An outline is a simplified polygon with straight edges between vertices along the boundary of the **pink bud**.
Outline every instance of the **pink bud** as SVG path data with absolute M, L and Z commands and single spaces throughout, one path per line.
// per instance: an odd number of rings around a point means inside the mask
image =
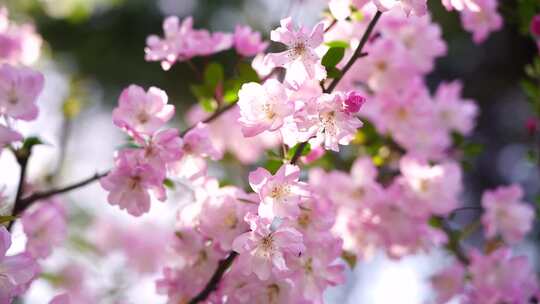
M 532 117 L 528 118 L 525 124 L 525 126 L 530 136 L 534 135 L 537 132 L 538 128 L 538 124 L 539 122 L 537 118 L 535 117 Z
M 530 30 L 532 35 L 538 38 L 540 38 L 540 14 L 537 14 L 532 18 L 530 26 Z
M 322 157 L 325 153 L 326 152 L 324 148 L 319 146 L 320 147 L 313 148 L 307 155 L 302 158 L 302 162 L 306 164 L 309 164 L 317 160 Z
M 344 103 L 344 109 L 346 113 L 352 114 L 357 113 L 360 109 L 361 107 L 366 101 L 365 97 L 364 97 L 357 92 L 355 91 L 351 91 L 347 93 L 346 99 Z

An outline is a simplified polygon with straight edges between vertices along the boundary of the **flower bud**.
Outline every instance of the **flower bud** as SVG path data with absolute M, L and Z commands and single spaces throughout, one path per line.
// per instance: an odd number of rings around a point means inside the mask
M 538 14 L 534 16 L 531 21 L 530 28 L 531 34 L 537 38 L 540 38 L 540 14 Z
M 356 91 L 350 91 L 349 93 L 348 91 L 346 98 L 344 102 L 344 109 L 346 113 L 352 114 L 356 113 L 360 110 L 361 106 L 365 103 L 366 99 Z

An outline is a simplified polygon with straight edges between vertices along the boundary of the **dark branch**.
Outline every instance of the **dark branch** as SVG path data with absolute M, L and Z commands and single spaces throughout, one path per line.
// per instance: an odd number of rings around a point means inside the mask
M 382 14 L 380 11 L 377 11 L 373 18 L 370 22 L 363 35 L 358 46 L 352 56 L 343 68 L 341 72 L 330 84 L 324 91 L 324 93 L 331 93 L 336 88 L 340 81 L 343 77 L 349 70 L 354 64 L 356 60 L 367 55 L 366 53 L 363 53 L 363 49 L 370 38 L 376 24 L 380 18 Z M 291 159 L 290 164 L 296 164 L 302 153 L 307 142 L 302 142 Z
M 236 106 L 236 102 L 229 104 L 217 110 L 211 115 L 207 118 L 202 121 L 202 123 L 209 123 L 218 118 L 222 114 L 235 107 Z M 183 137 L 185 134 L 191 130 L 196 127 L 196 124 L 187 128 L 186 130 L 182 131 L 180 135 Z
M 220 260 L 217 268 L 212 276 L 202 291 L 189 301 L 189 304 L 195 304 L 206 300 L 211 293 L 218 288 L 218 285 L 225 272 L 231 265 L 235 259 L 239 254 L 233 251 L 232 251 L 227 258 Z

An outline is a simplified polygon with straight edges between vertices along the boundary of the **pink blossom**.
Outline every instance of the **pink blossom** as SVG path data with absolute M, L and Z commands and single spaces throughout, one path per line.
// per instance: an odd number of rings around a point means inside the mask
M 264 132 L 256 136 L 247 138 L 243 136 L 240 123 L 238 121 L 240 117 L 240 112 L 238 107 L 234 107 L 221 115 L 210 124 L 208 125 L 211 141 L 215 148 L 222 154 L 227 151 L 236 156 L 241 163 L 246 164 L 257 162 L 266 149 L 271 148 L 277 145 L 279 141 L 279 134 L 275 132 Z M 203 111 L 200 106 L 195 106 L 188 114 L 187 120 L 193 124 L 203 120 L 209 116 L 208 112 Z M 235 140 L 230 140 L 230 138 L 235 138 Z
M 440 26 L 432 21 L 429 15 L 419 18 L 409 18 L 405 17 L 401 14 L 390 13 L 389 15 L 382 19 L 379 29 L 383 38 L 399 43 L 400 52 L 394 53 L 405 58 L 396 58 L 407 62 L 418 71 L 422 73 L 426 73 L 432 70 L 436 58 L 440 57 L 446 54 L 447 48 L 445 41 L 443 40 L 442 33 Z
M 354 114 L 358 112 L 362 106 L 366 101 L 366 98 L 356 91 L 351 91 L 347 93 L 346 98 L 344 101 L 344 111 L 350 114 Z
M 301 112 L 298 114 L 303 116 L 298 124 L 300 130 L 305 130 L 310 138 L 310 144 L 314 146 L 320 145 L 327 149 L 335 151 L 339 151 L 338 144 L 345 145 L 350 143 L 357 131 L 363 125 L 359 119 L 348 112 L 344 111 L 344 105 L 346 98 L 345 93 L 337 92 L 339 93 L 324 94 L 315 100 L 309 101 L 305 108 L 305 114 Z
M 36 104 L 37 99 L 43 89 L 44 83 L 44 79 L 42 74 L 26 67 L 15 67 L 8 64 L 3 64 L 0 68 L 0 115 L 6 115 L 16 119 L 27 120 L 27 121 L 36 119 L 38 114 L 38 108 Z
M 302 239 L 302 234 L 293 228 L 287 227 L 280 227 L 274 230 L 270 228 L 270 221 L 252 214 L 248 214 L 245 219 L 250 223 L 251 231 L 238 236 L 233 243 L 233 250 L 240 254 L 238 261 L 240 267 L 245 275 L 255 273 L 260 280 L 266 280 L 270 277 L 272 273 L 278 273 L 288 270 L 285 258 L 286 254 L 299 255 L 305 250 Z
M 173 105 L 167 104 L 168 97 L 165 92 L 152 86 L 146 93 L 142 87 L 135 85 L 131 85 L 123 90 L 119 98 L 119 106 L 113 110 L 113 121 L 115 125 L 125 130 L 129 134 L 133 136 L 146 135 L 151 135 L 164 125 L 168 121 L 173 117 L 175 109 Z
M 0 125 L 0 153 L 5 146 L 13 142 L 21 141 L 23 138 L 21 134 L 9 128 L 2 125 Z
M 181 159 L 183 155 L 182 149 L 183 143 L 182 139 L 179 137 L 179 133 L 177 129 L 171 129 L 173 128 L 155 132 L 148 141 L 143 141 L 142 157 L 157 170 L 164 170 L 166 165 Z
M 251 203 L 248 201 L 241 201 L 230 195 L 225 194 L 218 197 L 207 199 L 203 204 L 202 209 L 205 211 L 201 213 L 200 222 L 200 229 L 203 234 L 213 239 L 213 241 L 219 244 L 222 250 L 226 251 L 231 249 L 233 241 L 239 235 L 249 230 L 248 224 L 243 220 L 248 211 L 256 211 L 257 206 L 256 202 Z
M 0 303 L 5 304 L 11 303 L 11 300 L 22 292 L 31 281 L 38 275 L 39 267 L 29 254 L 23 253 L 12 256 L 6 256 L 7 251 L 11 245 L 11 235 L 3 225 L 0 229 Z
M 315 53 L 315 48 L 322 44 L 324 32 L 324 25 L 322 22 L 317 24 L 309 33 L 305 26 L 295 30 L 292 19 L 289 17 L 281 20 L 280 27 L 271 32 L 271 40 L 285 44 L 288 48 L 285 52 L 268 54 L 265 60 L 272 63 L 276 66 L 286 67 L 287 71 L 287 78 L 293 82 L 301 83 L 307 79 L 323 80 L 326 76 L 326 72 L 323 66 L 321 65 L 319 56 Z
M 51 201 L 39 202 L 24 212 L 21 219 L 24 231 L 27 237 L 26 250 L 29 253 L 35 258 L 39 258 L 43 259 L 48 257 L 52 253 L 53 247 L 61 244 L 67 236 L 67 224 L 66 213 L 64 209 L 57 200 L 49 200 Z
M 427 10 L 427 0 L 371 0 L 375 5 L 379 11 L 384 12 L 389 10 L 395 7 L 400 7 L 406 14 L 408 17 L 411 13 L 417 16 L 422 16 L 426 14 Z
M 187 132 L 183 139 L 182 151 L 183 155 L 179 161 L 171 165 L 171 170 L 180 176 L 192 179 L 199 178 L 205 174 L 207 167 L 205 159 L 208 157 L 214 160 L 218 160 L 222 157 L 222 153 L 215 148 L 210 138 L 210 132 L 207 125 L 203 123 L 198 123 L 196 126 Z
M 321 237 L 317 242 L 307 243 L 307 250 L 298 258 L 292 258 L 290 263 L 293 270 L 291 277 L 295 284 L 295 291 L 299 293 L 301 297 L 309 303 L 319 304 L 323 304 L 323 293 L 327 287 L 345 283 L 345 278 L 344 274 L 345 266 L 336 263 L 336 260 L 341 256 L 342 246 L 341 240 L 331 236 L 326 239 Z M 325 250 L 320 250 L 320 243 L 325 243 Z
M 506 303 L 528 303 L 530 298 L 537 292 L 538 288 L 537 279 L 531 266 L 526 256 L 512 257 L 510 249 L 506 248 L 501 248 L 487 255 L 482 255 L 477 251 L 473 251 L 471 255 L 471 262 L 469 267 L 469 271 L 472 278 L 472 287 L 469 293 L 470 303 L 479 304 Z
M 440 304 L 448 303 L 449 301 L 457 295 L 463 292 L 464 290 L 465 269 L 462 265 L 456 262 L 438 272 L 430 278 L 431 284 L 437 294 L 435 303 Z
M 535 214 L 534 209 L 526 203 L 522 201 L 523 196 L 523 192 L 520 186 L 516 185 L 501 187 L 494 190 L 485 192 L 482 197 L 482 205 L 485 211 L 482 217 L 482 222 L 485 228 L 485 236 L 491 239 L 497 235 L 501 235 L 505 241 L 512 244 L 521 241 L 526 234 L 531 230 Z
M 245 26 L 237 25 L 235 29 L 234 36 L 234 45 L 238 53 L 246 57 L 254 56 L 264 51 L 268 46 L 269 42 L 262 41 L 260 32 L 254 32 L 249 26 Z
M 108 202 L 112 205 L 118 205 L 120 209 L 124 209 L 133 216 L 139 216 L 149 211 L 150 207 L 150 200 L 149 189 L 153 192 L 158 200 L 164 201 L 166 197 L 165 189 L 162 184 L 163 182 L 163 173 L 157 171 L 151 166 L 143 162 L 137 155 L 136 151 L 130 150 L 123 150 L 117 156 L 115 168 L 105 177 L 100 180 L 100 184 L 105 190 L 109 191 Z
M 467 9 L 474 12 L 480 11 L 480 7 L 479 6 L 476 2 L 478 1 L 476 0 L 442 0 L 443 5 L 444 5 L 447 10 L 451 10 L 455 9 L 459 11 L 461 11 L 465 9 Z
M 450 162 L 437 165 L 430 165 L 425 161 L 416 159 L 412 157 L 405 156 L 400 159 L 400 169 L 402 176 L 394 181 L 403 187 L 404 195 L 409 206 L 408 210 L 415 214 L 428 217 L 432 214 L 445 215 L 460 206 L 458 198 L 462 190 L 461 179 L 461 172 L 460 168 L 456 163 Z
M 49 303 L 50 304 L 70 304 L 71 302 L 69 294 L 65 293 L 55 296 Z
M 249 182 L 253 190 L 258 194 L 261 201 L 259 208 L 259 214 L 270 219 L 275 216 L 280 217 L 296 217 L 299 213 L 299 204 L 301 197 L 308 195 L 305 183 L 299 182 L 300 168 L 296 166 L 287 164 L 281 166 L 274 176 L 264 168 L 259 168 L 249 174 Z
M 435 105 L 435 112 L 439 120 L 447 129 L 456 131 L 467 136 L 473 130 L 475 119 L 478 114 L 478 108 L 473 100 L 461 98 L 461 94 L 462 86 L 460 82 L 456 81 L 449 83 L 444 83 L 440 84 L 434 97 Z
M 497 7 L 497 0 L 476 0 L 480 10 L 471 10 L 466 8 L 461 11 L 461 19 L 464 28 L 473 34 L 473 39 L 475 43 L 482 43 L 488 36 L 491 32 L 499 30 L 502 26 L 503 22 L 502 17 L 498 14 Z
M 20 64 L 29 65 L 33 63 L 39 58 L 42 41 L 41 37 L 36 33 L 33 25 L 29 24 L 23 24 L 19 25 L 12 22 L 8 19 L 8 10 L 4 7 L 0 7 L 0 62 L 7 62 L 13 64 Z
M 220 285 L 220 289 L 216 299 L 220 299 L 219 295 L 227 295 L 227 303 L 236 304 L 249 304 L 253 303 L 262 304 L 293 303 L 300 303 L 294 289 L 294 283 L 291 279 L 273 276 L 266 280 L 260 280 L 254 273 L 247 276 L 242 273 L 241 269 L 239 269 L 238 264 L 234 264 L 230 272 L 225 275 Z
M 148 61 L 161 61 L 162 69 L 168 70 L 175 62 L 188 60 L 197 56 L 204 56 L 219 52 L 230 48 L 234 42 L 231 34 L 221 33 L 222 32 L 210 33 L 205 30 L 197 30 L 193 29 L 193 18 L 189 17 L 185 18 L 180 25 L 178 17 L 172 16 L 165 19 L 163 25 L 163 29 L 165 37 L 163 39 L 153 34 L 147 38 L 145 52 L 145 59 Z
M 238 104 L 240 108 L 240 117 L 239 122 L 241 123 L 244 136 L 249 137 L 257 135 L 267 130 L 274 131 L 278 129 L 283 125 L 283 121 L 285 117 L 292 114 L 294 110 L 294 105 L 289 100 L 284 86 L 278 80 L 270 79 L 262 85 L 255 83 L 250 83 L 244 84 L 238 93 L 239 99 Z
M 540 39 L 540 14 L 538 14 L 534 16 L 533 17 L 530 24 L 530 31 L 532 35 L 538 39 L 539 37 Z

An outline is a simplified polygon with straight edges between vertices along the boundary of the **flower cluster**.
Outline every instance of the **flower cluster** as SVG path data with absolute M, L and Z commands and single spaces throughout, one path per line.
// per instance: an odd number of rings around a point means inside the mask
M 499 30 L 502 26 L 502 19 L 497 10 L 498 0 L 441 0 L 442 4 L 448 11 L 457 10 L 460 14 L 463 27 L 473 35 L 473 39 L 477 44 L 485 41 L 489 34 L 494 31 Z M 378 10 L 383 12 L 399 10 L 407 15 L 424 16 L 428 13 L 427 6 L 427 0 L 329 0 L 329 9 L 333 16 L 338 20 L 343 21 L 352 15 L 353 10 L 359 10 L 376 8 Z
M 187 17 L 181 23 L 178 17 L 173 16 L 165 19 L 163 24 L 164 38 L 152 35 L 147 38 L 147 45 L 145 52 L 147 61 L 160 61 L 163 69 L 168 71 L 174 63 L 189 60 L 194 57 L 201 56 L 208 56 L 228 49 L 234 46 L 239 54 L 243 56 L 250 57 L 262 52 L 267 47 L 268 43 L 261 40 L 260 34 L 251 30 L 248 26 L 237 26 L 234 34 L 219 32 L 211 33 L 206 30 L 193 29 L 193 17 Z
M 30 65 L 36 61 L 40 54 L 42 39 L 35 31 L 33 25 L 29 24 L 17 24 L 9 20 L 8 10 L 4 7 L 0 7 L 0 63 L 5 63 Z
M 163 201 L 167 198 L 164 182 L 169 172 L 182 177 L 195 178 L 205 173 L 206 164 L 203 158 L 207 156 L 217 160 L 221 155 L 215 150 L 210 141 L 208 131 L 204 124 L 199 124 L 188 132 L 181 138 L 178 129 L 161 129 L 174 116 L 174 106 L 167 103 L 168 99 L 166 93 L 158 88 L 152 87 L 146 91 L 137 85 L 131 85 L 123 91 L 119 99 L 119 106 L 113 110 L 113 123 L 127 133 L 133 140 L 133 147 L 125 148 L 117 151 L 115 161 L 115 168 L 104 178 L 100 180 L 102 187 L 109 192 L 108 200 L 110 204 L 118 206 L 134 216 L 139 216 L 149 211 L 152 192 L 156 199 Z

